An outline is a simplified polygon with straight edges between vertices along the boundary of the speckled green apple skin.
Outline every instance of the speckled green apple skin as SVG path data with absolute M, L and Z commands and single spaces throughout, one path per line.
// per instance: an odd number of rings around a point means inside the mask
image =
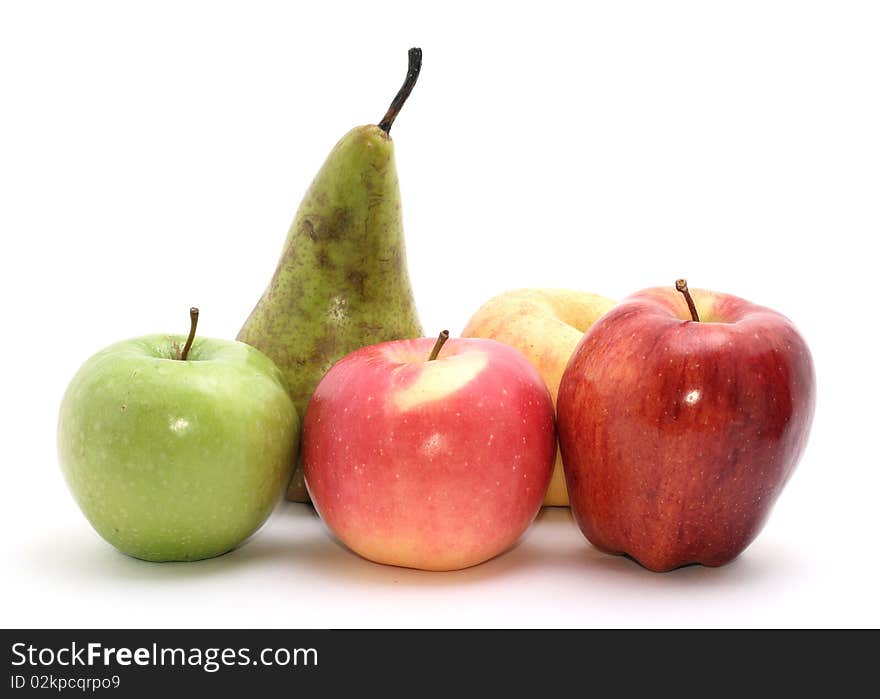
M 272 358 L 284 373 L 301 417 L 317 384 L 333 364 L 347 354 L 362 347 L 386 341 L 422 337 L 422 333 L 407 270 L 399 188 L 392 139 L 378 126 L 368 125 L 354 128 L 337 143 L 306 193 L 291 226 L 273 278 L 236 338 L 256 347 Z M 308 501 L 301 468 L 298 464 L 288 489 L 289 500 Z
M 153 335 L 114 344 L 90 358 L 73 378 L 61 403 L 58 428 L 58 448 L 61 467 L 72 494 L 90 523 L 105 540 L 126 554 L 149 561 L 189 561 L 213 557 L 235 548 L 260 527 L 277 503 L 290 476 L 299 433 L 299 420 L 282 373 L 266 355 L 240 342 L 196 338 L 186 362 L 178 359 L 183 336 Z

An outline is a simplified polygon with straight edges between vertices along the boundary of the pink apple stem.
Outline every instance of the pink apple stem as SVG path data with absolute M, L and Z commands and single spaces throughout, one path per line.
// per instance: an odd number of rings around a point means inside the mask
M 408 57 L 409 61 L 407 74 L 404 82 L 402 86 L 392 102 L 383 118 L 378 125 L 381 130 L 388 134 L 394 121 L 413 89 L 416 83 L 420 72 L 422 60 L 422 50 L 419 48 L 411 48 L 408 53 Z
M 700 322 L 696 307 L 688 288 L 687 282 L 684 278 L 676 280 L 675 285 L 676 290 L 683 294 L 686 301 L 693 321 L 696 322 Z
M 199 314 L 199 309 L 196 307 L 191 307 L 190 312 L 191 328 L 187 339 L 180 356 L 180 360 L 185 361 L 187 358 L 195 337 Z
M 428 361 L 432 361 L 436 359 L 440 351 L 445 343 L 449 337 L 449 330 L 443 330 L 439 335 L 437 340 L 435 343 L 428 359 Z

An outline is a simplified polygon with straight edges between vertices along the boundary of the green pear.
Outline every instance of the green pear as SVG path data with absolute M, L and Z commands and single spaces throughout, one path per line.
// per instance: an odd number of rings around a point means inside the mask
M 380 123 L 353 128 L 336 144 L 306 194 L 290 228 L 274 276 L 236 338 L 260 350 L 276 362 L 288 382 L 292 398 L 301 420 L 317 383 L 336 361 L 356 349 L 379 342 L 423 336 L 407 271 L 399 189 L 390 127 L 416 82 L 421 65 L 421 49 L 410 49 L 408 77 Z M 286 496 L 291 500 L 308 501 L 301 466 L 296 463 Z

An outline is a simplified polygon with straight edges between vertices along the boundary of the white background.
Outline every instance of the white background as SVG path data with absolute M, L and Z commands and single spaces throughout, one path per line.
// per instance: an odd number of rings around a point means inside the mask
M 0 11 L 0 199 L 2 334 L 2 560 L 0 622 L 5 626 L 878 626 L 878 516 L 876 239 L 880 230 L 880 16 L 873 2 L 677 2 L 557 3 L 382 3 L 5 2 Z M 524 286 L 571 286 L 616 297 L 686 275 L 693 285 L 735 293 L 790 315 L 813 348 L 818 377 L 818 409 L 807 453 L 763 533 L 738 561 L 721 569 L 688 568 L 660 576 L 591 549 L 563 510 L 546 511 L 515 551 L 471 570 L 441 574 L 382 567 L 361 560 L 332 541 L 308 506 L 283 504 L 256 538 L 232 554 L 203 563 L 155 565 L 132 560 L 113 550 L 94 534 L 65 489 L 54 445 L 57 408 L 66 384 L 87 356 L 113 341 L 150 332 L 185 332 L 189 306 L 201 306 L 203 335 L 233 338 L 270 277 L 300 197 L 335 141 L 354 125 L 378 121 L 403 78 L 408 47 L 424 48 L 424 74 L 394 128 L 412 280 L 426 331 L 460 330 L 473 310 L 500 290 Z

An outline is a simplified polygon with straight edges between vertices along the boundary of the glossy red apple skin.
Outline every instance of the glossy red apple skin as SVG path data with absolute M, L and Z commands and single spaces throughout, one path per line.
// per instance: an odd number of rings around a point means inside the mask
M 365 558 L 381 563 L 430 570 L 451 570 L 475 565 L 508 550 L 535 519 L 549 484 L 556 453 L 553 405 L 548 390 L 536 370 L 517 350 L 490 339 L 449 339 L 434 362 L 426 362 L 434 343 L 432 338 L 379 344 L 356 351 L 336 363 L 318 385 L 306 411 L 303 436 L 303 460 L 306 483 L 314 505 L 330 530 L 348 547 Z
M 673 288 L 655 288 L 634 294 L 599 320 L 580 342 L 563 375 L 557 402 L 557 428 L 573 514 L 583 533 L 599 550 L 628 555 L 650 570 L 665 571 L 693 563 L 719 567 L 735 558 L 754 540 L 803 453 L 811 425 L 815 401 L 815 375 L 809 348 L 791 322 L 780 314 L 730 295 L 697 290 L 691 291 L 702 322 L 692 322 L 683 296 Z

